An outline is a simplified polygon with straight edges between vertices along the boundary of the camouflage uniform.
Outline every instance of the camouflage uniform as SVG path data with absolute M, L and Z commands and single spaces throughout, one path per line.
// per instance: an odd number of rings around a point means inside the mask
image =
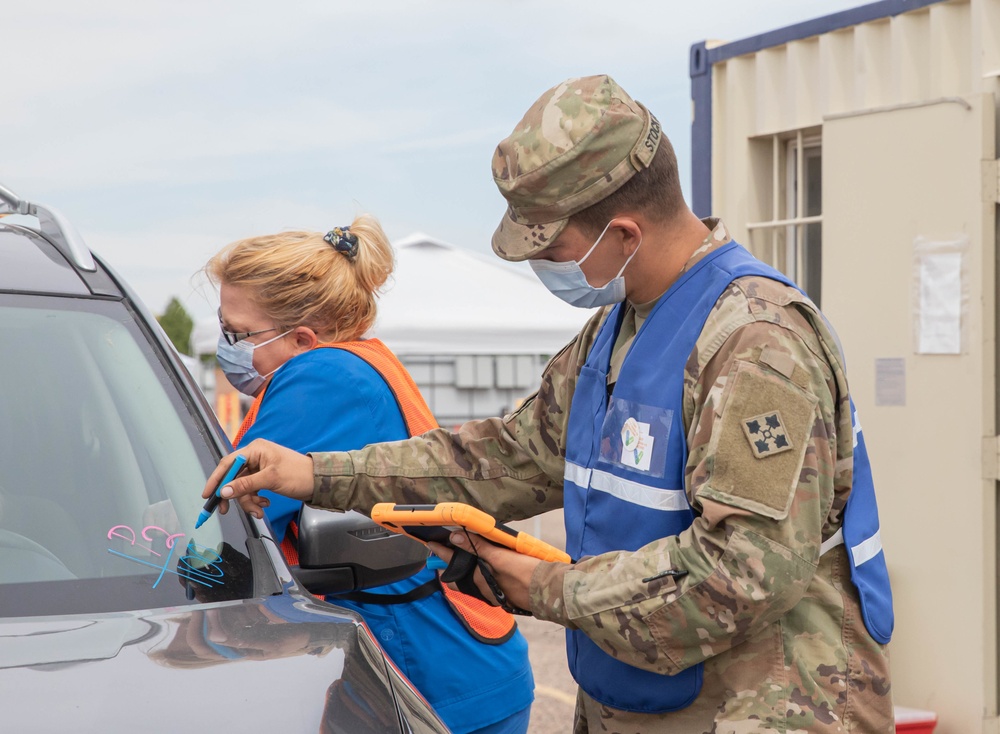
M 651 543 L 635 553 L 606 553 L 573 564 L 541 563 L 530 582 L 534 616 L 584 631 L 609 653 L 633 665 L 667 675 L 704 661 L 704 687 L 694 704 L 678 712 L 652 716 L 614 710 L 578 693 L 577 731 L 766 732 L 893 732 L 887 652 L 865 632 L 843 545 L 820 557 L 820 544 L 837 532 L 851 484 L 852 431 L 846 380 L 835 340 L 808 300 L 791 288 L 762 277 L 737 279 L 712 310 L 685 370 L 684 418 L 689 449 L 685 490 L 697 517 L 687 532 Z M 467 423 L 455 434 L 440 429 L 402 443 L 377 445 L 348 454 L 314 454 L 316 481 L 313 505 L 363 511 L 379 501 L 418 502 L 463 501 L 480 507 L 502 520 L 522 519 L 561 506 L 566 424 L 576 378 L 605 314 L 603 310 L 546 366 L 540 390 L 506 418 Z M 783 452 L 761 459 L 744 427 L 745 420 L 780 407 L 791 444 L 807 446 L 799 466 L 798 451 Z M 684 269 L 729 240 L 721 221 L 708 220 L 712 233 Z M 627 345 L 635 308 L 626 314 L 613 365 Z M 688 576 L 641 582 L 668 569 L 687 569 Z
M 694 704 L 673 713 L 650 715 L 612 709 L 578 692 L 576 731 L 716 733 L 799 732 L 893 732 L 887 652 L 865 630 L 843 545 L 821 554 L 821 543 L 837 533 L 852 483 L 853 434 L 846 378 L 835 339 L 810 301 L 785 284 L 755 276 L 734 280 L 710 312 L 685 368 L 683 415 L 688 450 L 684 489 L 695 516 L 692 526 L 677 535 L 658 539 L 634 552 L 608 552 L 567 564 L 539 563 L 529 585 L 533 615 L 582 631 L 610 655 L 639 668 L 669 675 L 703 662 L 704 684 Z M 502 521 L 522 519 L 562 506 L 568 418 L 577 378 L 609 309 L 602 309 L 546 367 L 539 390 L 508 417 L 467 423 L 454 433 L 439 429 L 400 443 L 376 445 L 348 454 L 314 454 L 316 506 L 367 511 L 377 501 L 422 502 L 461 501 L 480 507 Z M 652 163 L 659 147 L 669 148 L 654 117 L 607 76 L 569 80 L 542 95 L 492 158 L 494 179 L 510 206 L 492 240 L 495 253 L 508 260 L 529 259 L 553 243 L 572 215 L 604 199 Z M 610 380 L 614 380 L 639 326 L 654 304 L 628 304 L 612 356 Z M 721 221 L 705 220 L 710 233 L 687 261 L 684 271 L 730 240 Z M 752 419 L 780 410 L 784 444 L 761 434 Z M 678 568 L 688 572 L 680 577 L 663 574 Z

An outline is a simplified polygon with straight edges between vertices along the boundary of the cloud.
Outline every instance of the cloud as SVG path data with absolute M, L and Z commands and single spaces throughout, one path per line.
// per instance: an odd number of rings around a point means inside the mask
M 220 246 L 238 237 L 296 227 L 323 229 L 368 209 L 380 217 L 393 238 L 418 231 L 484 251 L 503 207 L 488 172 L 491 151 L 541 92 L 568 76 L 607 72 L 656 112 L 675 145 L 685 186 L 690 173 L 688 48 L 704 38 L 736 39 L 862 3 L 841 0 L 686 3 L 588 0 L 434 0 L 372 0 L 366 3 L 288 0 L 279 5 L 261 0 L 145 0 L 131 4 L 115 0 L 34 0 L 5 15 L 0 63 L 8 71 L 0 95 L 0 182 L 22 196 L 51 204 L 71 217 L 90 243 L 129 279 L 154 311 L 175 294 L 200 305 L 205 299 L 192 291 L 188 279 Z

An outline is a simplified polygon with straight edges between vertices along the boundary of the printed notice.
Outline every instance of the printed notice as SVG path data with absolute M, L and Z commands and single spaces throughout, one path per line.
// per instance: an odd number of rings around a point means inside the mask
M 961 272 L 962 254 L 955 252 L 923 254 L 919 259 L 919 323 L 917 337 L 917 352 L 921 354 L 959 354 L 961 350 Z
M 875 406 L 906 406 L 905 360 L 901 358 L 876 358 L 875 363 L 876 372 L 875 391 Z

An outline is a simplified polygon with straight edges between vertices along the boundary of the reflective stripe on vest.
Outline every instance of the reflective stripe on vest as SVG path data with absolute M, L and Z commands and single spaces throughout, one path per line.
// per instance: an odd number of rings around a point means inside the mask
M 855 565 L 860 566 L 883 551 L 879 529 L 875 534 L 865 539 L 860 543 L 851 547 L 851 554 Z M 843 527 L 837 529 L 835 534 L 821 544 L 821 556 L 845 542 Z M 857 416 L 857 412 L 852 406 L 853 449 L 857 449 L 861 432 L 861 426 Z
M 409 373 L 395 355 L 378 338 L 361 341 L 317 344 L 316 348 L 335 348 L 350 352 L 366 362 L 383 378 L 395 397 L 410 436 L 418 435 L 439 426 Z M 510 639 L 516 630 L 516 623 L 513 616 L 499 607 L 494 607 L 460 592 L 447 589 L 445 599 L 467 631 L 475 638 L 487 644 L 500 644 Z M 258 395 L 244 419 L 233 443 L 236 447 L 254 422 L 267 389 L 267 383 Z M 292 522 L 281 546 L 289 565 L 298 565 L 297 543 L 297 525 Z
M 672 511 L 687 510 L 689 506 L 684 490 L 674 490 L 651 487 L 626 479 L 604 471 L 588 469 L 567 461 L 564 476 L 565 481 L 595 490 L 605 492 L 626 502 L 655 510 Z
M 750 274 L 770 278 L 794 287 L 786 277 L 753 258 L 733 241 L 706 256 L 678 279 L 660 299 L 636 335 L 609 398 L 606 389 L 612 351 L 624 311 L 623 303 L 611 310 L 601 328 L 578 378 L 569 416 L 564 491 L 567 550 L 574 558 L 617 550 L 635 550 L 657 539 L 679 534 L 694 520 L 684 489 L 687 450 L 683 414 L 683 380 L 685 367 L 712 307 L 733 280 Z M 606 653 L 579 630 L 567 630 L 567 648 L 571 671 L 583 690 L 598 701 L 620 709 L 649 713 L 677 710 L 691 704 L 701 689 L 702 665 L 693 666 L 674 676 L 659 675 L 624 663 Z M 855 477 L 870 476 L 866 452 L 855 451 Z M 888 577 L 876 575 L 871 588 L 888 589 Z M 867 599 L 863 583 L 856 582 L 864 606 Z M 862 569 L 877 565 L 863 562 Z M 884 606 L 874 616 L 884 616 Z M 851 527 L 849 513 L 844 520 Z
M 851 547 L 850 551 L 856 566 L 860 566 L 878 555 L 883 550 L 879 530 L 874 535 L 864 540 L 859 544 Z M 839 528 L 834 535 L 822 543 L 820 556 L 824 555 L 834 548 L 844 544 L 843 528 Z

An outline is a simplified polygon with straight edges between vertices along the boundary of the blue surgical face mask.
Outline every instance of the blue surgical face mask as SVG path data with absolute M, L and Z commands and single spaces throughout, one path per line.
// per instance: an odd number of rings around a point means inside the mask
M 582 308 L 591 308 L 613 304 L 623 301 L 626 295 L 623 273 L 638 250 L 638 246 L 628 258 L 617 275 L 602 287 L 594 287 L 588 281 L 580 266 L 590 255 L 598 245 L 610 226 L 610 221 L 592 246 L 580 261 L 559 262 L 537 259 L 529 259 L 529 264 L 539 279 L 550 292 L 571 305 Z
M 236 390 L 248 396 L 254 396 L 267 379 L 275 370 L 263 376 L 259 374 L 253 364 L 253 353 L 255 349 L 262 347 L 281 338 L 291 332 L 290 330 L 271 339 L 256 345 L 251 343 L 244 339 L 234 344 L 229 344 L 224 335 L 220 335 L 216 354 L 218 362 L 226 377 Z

